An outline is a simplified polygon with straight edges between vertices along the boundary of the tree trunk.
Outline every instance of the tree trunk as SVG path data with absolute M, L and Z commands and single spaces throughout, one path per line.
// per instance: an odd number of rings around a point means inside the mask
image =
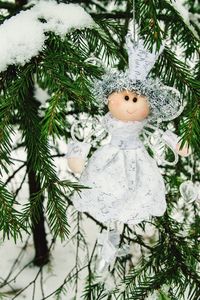
M 44 212 L 43 207 L 44 197 L 41 193 L 40 200 L 38 210 L 38 215 L 37 220 L 34 218 L 32 218 L 32 228 L 33 238 L 35 250 L 34 264 L 38 266 L 42 266 L 48 263 L 49 259 L 49 252 L 48 245 L 46 237 L 45 224 Z M 41 190 L 41 187 L 40 182 L 36 175 L 36 173 L 33 169 L 29 161 L 29 158 L 31 154 L 29 153 L 29 149 L 27 147 L 27 168 L 29 184 L 30 201 L 33 201 L 33 196 Z M 34 83 L 33 83 L 29 90 L 29 92 L 27 96 L 29 101 L 34 105 L 35 105 L 36 111 L 37 113 L 38 111 L 39 105 L 38 101 L 34 98 Z
M 39 210 L 39 217 L 37 222 L 35 219 L 32 219 L 32 229 L 35 252 L 34 264 L 38 266 L 42 266 L 48 263 L 49 259 L 49 253 L 47 241 L 46 237 L 43 206 L 44 197 L 42 195 L 41 198 Z M 37 180 L 35 172 L 30 168 L 28 167 L 29 190 L 30 194 L 30 200 L 31 202 L 32 195 L 40 191 L 40 185 Z

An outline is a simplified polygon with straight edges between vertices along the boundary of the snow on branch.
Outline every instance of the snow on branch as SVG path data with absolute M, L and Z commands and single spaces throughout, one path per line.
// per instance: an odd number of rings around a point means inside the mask
M 90 15 L 81 7 L 75 4 L 66 4 L 62 3 L 58 4 L 53 1 L 41 1 L 29 10 L 23 11 L 7 20 L 0 26 L 0 72 L 7 69 L 8 65 L 17 64 L 23 65 L 29 61 L 33 57 L 37 55 L 43 49 L 44 43 L 47 37 L 44 33 L 51 31 L 63 38 L 70 30 L 78 28 L 90 27 L 95 24 Z
M 191 16 L 191 15 L 187 9 L 181 2 L 180 0 L 167 0 L 167 1 L 177 12 L 179 14 L 186 25 L 196 38 L 199 39 L 198 33 L 196 31 L 194 27 L 190 24 Z

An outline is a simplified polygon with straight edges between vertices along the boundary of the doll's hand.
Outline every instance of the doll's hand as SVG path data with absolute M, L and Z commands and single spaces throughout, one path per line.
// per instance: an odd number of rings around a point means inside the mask
M 83 171 L 86 159 L 90 149 L 90 144 L 82 142 L 73 142 L 68 145 L 68 150 L 66 156 L 68 161 L 68 165 L 72 172 L 75 173 L 79 173 L 79 175 Z
M 181 150 L 181 142 L 179 142 L 180 138 L 175 134 L 169 130 L 168 130 L 163 133 L 162 138 L 166 143 L 168 145 L 179 155 L 185 157 L 189 156 L 191 154 L 191 150 L 187 143 L 185 144 Z
M 176 150 L 177 154 L 178 154 L 183 157 L 186 157 L 190 155 L 191 154 L 191 150 L 189 146 L 187 144 L 182 147 L 184 148 L 181 148 L 181 143 L 177 143 L 176 146 Z
M 69 168 L 70 168 L 73 173 L 77 173 L 81 174 L 84 168 L 85 162 L 86 161 L 82 158 L 74 157 L 70 158 L 67 159 Z

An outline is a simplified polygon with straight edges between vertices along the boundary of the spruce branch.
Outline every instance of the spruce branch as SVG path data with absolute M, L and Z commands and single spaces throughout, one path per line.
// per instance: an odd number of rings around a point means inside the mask
M 187 101 L 187 105 L 184 111 L 183 115 L 185 115 L 187 119 L 183 119 L 180 127 L 183 143 L 184 144 L 187 142 L 192 146 L 197 149 L 198 145 L 198 138 L 197 136 L 200 129 L 199 124 L 199 103 L 200 95 L 199 91 L 200 85 L 199 80 L 195 78 L 188 66 L 177 58 L 175 54 L 166 46 L 164 50 L 160 57 L 156 66 L 153 71 L 153 74 L 159 74 L 159 76 L 163 81 L 166 84 L 170 86 L 175 86 L 180 92 L 183 99 L 183 103 Z M 187 115 L 187 111 L 191 112 Z
M 21 222 L 27 226 L 27 227 L 32 226 L 31 223 L 32 217 L 37 223 L 40 213 L 41 205 L 41 196 L 45 194 L 47 197 L 47 202 L 46 211 L 48 218 L 49 224 L 54 236 L 56 237 L 58 236 L 62 239 L 66 238 L 69 233 L 69 224 L 68 224 L 66 211 L 68 206 L 66 200 L 66 194 L 74 190 L 80 191 L 79 190 L 84 187 L 76 183 L 71 182 L 66 180 L 62 181 L 57 180 L 56 182 L 50 181 L 43 186 L 40 191 L 32 196 L 31 201 L 24 205 L 23 212 L 21 219 Z
M 168 9 L 176 22 L 177 26 L 176 25 L 177 30 L 178 28 L 177 35 L 180 34 L 179 29 L 181 29 L 181 33 L 185 32 L 186 35 L 187 33 L 188 40 L 189 42 L 189 40 L 195 43 L 196 41 L 196 47 L 198 42 L 200 41 L 200 38 L 195 30 L 195 28 L 191 26 L 189 19 L 187 22 L 176 8 L 175 10 L 175 8 L 171 2 L 167 0 L 165 0 L 163 1 L 164 5 L 164 8 Z M 188 13 L 188 18 L 189 16 L 189 11 Z M 183 7 L 185 8 L 184 5 Z
M 200 146 L 199 136 L 200 128 L 200 105 L 196 105 L 191 111 L 186 119 L 185 118 L 182 122 L 181 129 L 182 127 L 182 144 L 185 144 L 187 141 L 188 143 L 188 144 L 192 146 L 198 151 L 198 150 Z
M 13 3 L 5 1 L 0 1 L 0 9 L 4 9 L 8 10 L 11 14 L 12 13 L 20 9 L 21 9 L 22 5 L 20 2 L 21 1 L 19 1 L 15 3 Z
M 12 163 L 9 157 L 10 153 L 12 149 L 12 140 L 11 136 L 14 134 L 14 130 L 12 124 L 11 126 L 12 120 L 12 114 L 13 102 L 11 98 L 8 98 L 4 100 L 3 97 L 0 97 L 1 104 L 0 107 L 0 121 L 1 119 L 0 126 L 0 167 L 1 165 L 0 172 L 1 175 L 1 169 L 5 171 L 6 172 L 8 172 L 8 165 Z
M 91 15 L 94 19 L 95 21 L 102 20 L 110 19 L 114 20 L 119 19 L 131 19 L 132 17 L 132 13 L 120 11 L 118 11 L 114 13 L 91 13 Z
M 144 38 L 146 44 L 152 47 L 155 42 L 157 49 L 159 49 L 162 43 L 163 37 L 163 31 L 161 28 L 160 21 L 159 23 L 158 16 L 157 7 L 159 7 L 158 4 L 159 1 L 155 0 L 149 0 L 145 1 L 139 1 L 137 2 L 137 6 L 140 12 L 139 16 L 140 20 L 139 21 L 141 25 L 141 29 L 140 33 Z
M 63 134 L 63 130 L 65 127 L 65 122 L 64 105 L 63 105 L 61 97 L 62 97 L 62 93 L 63 92 L 59 91 L 58 92 L 54 94 L 49 102 L 49 105 L 44 117 L 42 121 L 42 130 L 46 136 L 48 136 L 52 135 L 53 137 L 62 135 Z
M 3 234 L 3 238 L 7 237 L 8 238 L 13 237 L 15 241 L 16 241 L 18 237 L 21 237 L 20 229 L 24 227 L 20 221 L 19 219 L 20 217 L 20 213 L 13 207 L 13 203 L 14 203 L 12 194 L 7 190 L 5 188 L 2 182 L 0 182 L 0 212 L 1 216 L 0 225 L 0 230 L 2 230 Z
M 138 8 L 140 12 L 140 16 L 141 30 L 140 32 L 144 39 L 147 44 L 152 47 L 155 42 L 159 50 L 163 37 L 170 37 L 173 45 L 174 42 L 181 45 L 185 49 L 186 57 L 191 57 L 193 53 L 197 53 L 199 46 L 199 38 L 190 24 L 186 24 L 182 17 L 179 13 L 170 2 L 166 0 L 162 2 L 156 0 L 146 1 L 138 1 Z M 162 28 L 160 21 L 164 21 L 164 28 Z M 176 24 L 176 26 L 173 25 Z

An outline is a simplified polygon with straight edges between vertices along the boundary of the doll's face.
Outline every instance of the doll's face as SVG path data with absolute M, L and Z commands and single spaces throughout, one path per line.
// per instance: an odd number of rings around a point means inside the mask
M 108 100 L 108 107 L 111 114 L 114 118 L 124 121 L 141 121 L 148 117 L 150 111 L 148 103 L 147 97 L 142 95 L 137 94 L 135 91 L 131 91 L 123 90 L 125 91 L 115 92 L 109 95 Z

